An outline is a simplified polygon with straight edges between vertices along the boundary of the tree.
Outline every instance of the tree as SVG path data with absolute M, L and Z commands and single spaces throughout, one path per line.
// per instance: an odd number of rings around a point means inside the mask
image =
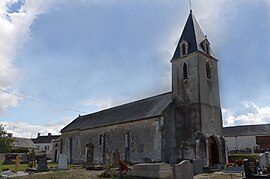
M 0 153 L 6 153 L 11 152 L 12 148 L 13 140 L 11 137 L 9 137 L 4 127 L 4 125 L 0 124 Z

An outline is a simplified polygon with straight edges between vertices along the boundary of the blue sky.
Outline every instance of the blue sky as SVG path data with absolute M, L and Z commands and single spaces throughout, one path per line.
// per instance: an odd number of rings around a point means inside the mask
M 140 0 L 136 1 L 116 0 L 111 1 L 81 0 L 1 0 L 0 7 L 0 41 L 0 89 L 37 100 L 29 100 L 4 93 L 0 93 L 0 123 L 5 124 L 8 131 L 13 132 L 15 136 L 34 137 L 37 132 L 58 134 L 59 130 L 83 112 L 88 113 L 169 91 L 171 90 L 171 66 L 170 61 L 189 13 L 189 1 L 161 0 Z M 241 0 L 236 2 L 232 0 L 209 0 L 203 1 L 193 0 L 192 4 L 193 12 L 203 31 L 207 35 L 216 56 L 219 60 L 219 77 L 224 126 L 249 124 L 270 123 L 270 44 L 270 2 L 266 0 L 257 1 L 249 0 Z

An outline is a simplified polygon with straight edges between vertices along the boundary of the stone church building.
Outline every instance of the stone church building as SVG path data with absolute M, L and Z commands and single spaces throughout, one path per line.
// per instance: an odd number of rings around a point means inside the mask
M 172 68 L 172 92 L 162 94 L 104 110 L 90 114 L 78 117 L 61 130 L 60 153 L 67 155 L 69 163 L 82 163 L 88 161 L 101 164 L 113 161 L 116 156 L 129 163 L 154 162 L 164 162 L 173 164 L 185 159 L 192 160 L 200 160 L 203 166 L 211 166 L 225 163 L 225 141 L 222 135 L 222 119 L 220 103 L 217 62 L 207 38 L 203 33 L 191 10 L 178 44 L 171 60 Z

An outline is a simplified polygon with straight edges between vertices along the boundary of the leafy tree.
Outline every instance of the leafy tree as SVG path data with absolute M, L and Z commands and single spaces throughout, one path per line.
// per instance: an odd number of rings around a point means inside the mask
M 12 149 L 13 139 L 7 135 L 7 133 L 4 127 L 4 125 L 0 124 L 0 153 L 6 153 L 11 152 Z

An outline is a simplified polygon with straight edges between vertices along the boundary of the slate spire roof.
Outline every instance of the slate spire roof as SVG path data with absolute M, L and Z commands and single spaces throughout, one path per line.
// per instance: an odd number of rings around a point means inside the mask
M 203 42 L 206 41 L 209 43 L 206 36 L 205 36 L 200 27 L 198 23 L 191 10 L 187 20 L 184 28 L 177 46 L 172 59 L 175 59 L 180 58 L 180 44 L 183 40 L 187 42 L 188 44 L 188 50 L 187 54 L 197 51 L 205 52 L 206 50 L 203 45 Z M 213 57 L 213 54 L 210 50 L 210 53 Z

